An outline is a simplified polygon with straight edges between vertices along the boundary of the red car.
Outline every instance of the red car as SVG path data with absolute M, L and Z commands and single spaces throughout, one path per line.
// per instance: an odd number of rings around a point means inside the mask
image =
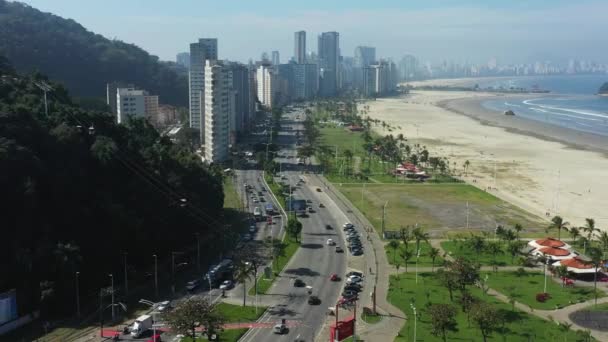
M 330 280 L 333 281 L 340 281 L 341 279 L 337 274 L 333 274 L 330 276 Z
M 146 341 L 147 342 L 161 342 L 161 336 L 160 334 L 156 334 L 156 335 L 149 337 L 151 338 Z

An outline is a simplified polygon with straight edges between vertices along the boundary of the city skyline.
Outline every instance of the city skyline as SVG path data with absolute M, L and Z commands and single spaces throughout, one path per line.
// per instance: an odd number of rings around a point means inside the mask
M 293 32 L 307 30 L 307 52 L 315 51 L 316 45 L 312 39 L 322 32 L 331 31 L 341 32 L 341 55 L 352 56 L 356 46 L 367 45 L 376 47 L 378 57 L 391 57 L 396 60 L 406 54 L 413 54 L 422 61 L 439 62 L 444 60 L 474 63 L 484 63 L 495 57 L 500 64 L 525 63 L 550 60 L 557 63 L 566 63 L 570 59 L 580 59 L 608 63 L 607 49 L 602 32 L 608 31 L 608 24 L 602 16 L 608 11 L 608 4 L 600 1 L 584 1 L 574 4 L 564 1 L 537 1 L 534 5 L 485 3 L 483 8 L 470 1 L 437 1 L 408 3 L 407 7 L 395 1 L 382 1 L 370 4 L 358 1 L 349 2 L 348 7 L 315 1 L 307 4 L 272 5 L 272 1 L 261 1 L 254 6 L 250 4 L 215 4 L 211 7 L 205 2 L 186 1 L 177 6 L 150 1 L 145 8 L 137 1 L 124 4 L 114 0 L 88 6 L 85 11 L 72 0 L 55 1 L 43 0 L 27 0 L 27 4 L 63 17 L 74 19 L 91 31 L 137 45 L 164 60 L 174 60 L 177 53 L 187 51 L 188 43 L 201 36 L 216 37 L 222 42 L 220 58 L 244 62 L 259 55 L 263 52 L 277 50 L 286 61 L 293 56 Z M 118 13 L 113 10 L 118 5 L 125 10 Z M 111 25 L 112 20 L 119 20 L 123 25 Z M 204 11 L 196 11 L 207 4 Z

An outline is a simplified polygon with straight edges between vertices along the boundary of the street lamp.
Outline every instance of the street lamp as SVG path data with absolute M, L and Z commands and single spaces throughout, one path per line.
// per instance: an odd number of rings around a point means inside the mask
M 124 258 L 124 269 L 125 287 L 125 295 L 128 295 L 128 280 L 127 263 L 127 252 L 123 252 Z
M 109 274 L 108 276 L 110 277 L 111 281 L 111 306 L 112 320 L 113 322 L 115 321 L 115 317 L 114 300 L 114 283 L 113 274 Z
M 417 285 L 418 282 L 418 262 L 420 255 L 420 247 L 417 251 L 416 260 L 416 272 L 415 281 Z
M 197 242 L 197 270 L 200 271 L 200 234 L 201 233 L 197 232 L 195 234 Z
M 417 313 L 416 308 L 414 304 L 415 303 L 410 303 L 410 307 L 412 308 L 414 315 L 414 341 L 416 341 L 417 329 Z
M 547 287 L 547 267 L 549 264 L 550 259 L 547 256 L 546 258 L 544 270 L 544 289 L 543 293 L 547 293 L 546 289 Z
M 79 283 L 79 273 L 81 272 L 77 272 L 75 273 L 76 281 L 76 303 L 77 317 L 80 318 L 81 313 L 80 308 Z
M 153 255 L 154 261 L 154 273 L 155 291 L 156 296 L 158 299 L 158 281 L 157 264 L 157 255 L 155 254 Z
M 172 293 L 175 293 L 175 256 L 178 255 L 182 254 L 182 252 L 178 252 L 172 251 L 172 263 L 171 267 L 172 271 L 171 288 Z

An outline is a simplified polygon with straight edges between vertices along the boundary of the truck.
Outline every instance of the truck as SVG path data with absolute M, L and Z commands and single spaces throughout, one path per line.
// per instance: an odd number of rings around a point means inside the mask
M 263 219 L 262 214 L 262 213 L 259 207 L 255 207 L 253 213 L 256 221 L 261 221 Z
M 271 204 L 266 204 L 265 209 L 266 215 L 271 216 L 273 216 L 275 214 L 275 210 L 273 205 Z
M 153 322 L 152 316 L 148 315 L 142 315 L 137 318 L 133 324 L 132 328 L 131 329 L 131 336 L 137 338 L 138 338 L 145 332 L 152 328 Z

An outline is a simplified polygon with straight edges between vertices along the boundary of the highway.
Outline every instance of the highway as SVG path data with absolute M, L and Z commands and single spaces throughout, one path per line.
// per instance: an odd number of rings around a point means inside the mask
M 315 212 L 299 218 L 303 225 L 301 247 L 281 273 L 270 290 L 269 295 L 280 299 L 278 304 L 268 310 L 259 321 L 264 322 L 278 323 L 283 319 L 288 320 L 289 332 L 283 335 L 274 334 L 271 329 L 252 329 L 239 341 L 293 341 L 297 338 L 307 341 L 325 340 L 317 337 L 327 318 L 328 307 L 334 307 L 343 288 L 343 281 L 333 282 L 328 279 L 335 273 L 343 277 L 346 271 L 346 260 L 349 256 L 342 235 L 342 226 L 346 221 L 346 216 L 329 198 L 323 191 L 317 192 L 317 184 L 312 184 L 312 178 L 302 172 L 303 166 L 297 166 L 295 129 L 303 129 L 302 124 L 296 121 L 296 116 L 304 117 L 303 111 L 285 114 L 277 144 L 285 146 L 280 152 L 281 158 L 275 159 L 282 164 L 282 173 L 287 179 L 281 180 L 295 186 L 300 178 L 306 181 L 293 193 L 295 199 L 311 200 Z M 309 295 L 307 287 L 293 287 L 293 281 L 297 278 L 303 280 L 307 286 L 312 286 L 312 294 L 322 299 L 320 305 L 311 305 L 307 303 Z M 330 237 L 345 249 L 345 253 L 336 253 L 336 247 L 325 244 Z M 326 225 L 331 225 L 333 229 L 326 229 Z M 319 208 L 321 202 L 326 208 Z M 292 130 L 284 129 L 291 126 Z

